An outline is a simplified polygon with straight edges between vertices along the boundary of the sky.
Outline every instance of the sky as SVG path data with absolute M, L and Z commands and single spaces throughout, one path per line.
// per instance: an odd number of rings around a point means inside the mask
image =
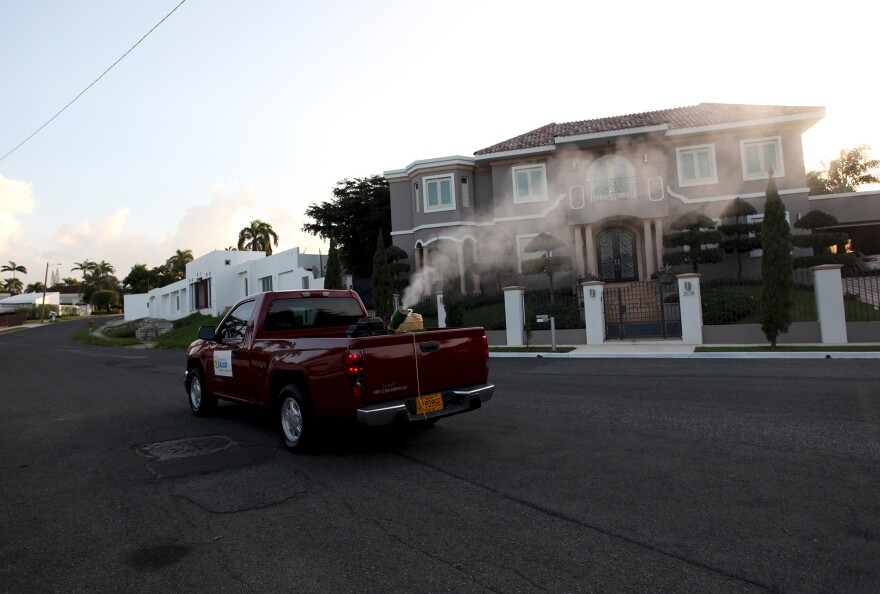
M 482 0 L 425 2 L 403 1 L 188 0 L 56 119 L 0 163 L 0 262 L 27 266 L 24 283 L 42 282 L 47 271 L 74 278 L 76 262 L 106 260 L 122 280 L 136 262 L 158 267 L 178 249 L 190 249 L 195 256 L 237 244 L 238 231 L 255 218 L 268 222 L 280 236 L 277 251 L 297 247 L 311 255 L 328 249 L 321 239 L 301 231 L 308 205 L 330 200 L 336 181 L 402 168 L 418 159 L 464 155 L 544 125 L 712 102 L 823 106 L 827 117 L 803 135 L 806 168 L 817 169 L 843 149 L 867 143 L 880 156 L 880 127 L 873 109 L 878 92 L 876 32 L 880 3 L 864 1 L 813 2 L 808 5 L 771 0 L 717 3 L 682 1 L 623 2 Z M 177 6 L 181 0 L 0 0 L 0 156 L 5 155 L 62 109 Z

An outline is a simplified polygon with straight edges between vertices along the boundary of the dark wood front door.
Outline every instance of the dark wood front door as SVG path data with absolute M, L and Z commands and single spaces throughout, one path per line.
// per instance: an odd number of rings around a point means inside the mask
M 605 282 L 627 282 L 637 280 L 637 270 L 635 252 L 636 243 L 634 233 L 622 228 L 611 228 L 600 233 L 597 239 L 597 251 L 599 262 L 600 279 Z

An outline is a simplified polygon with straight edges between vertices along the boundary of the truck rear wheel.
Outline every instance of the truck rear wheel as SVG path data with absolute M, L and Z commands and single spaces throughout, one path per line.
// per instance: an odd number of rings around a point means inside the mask
M 188 389 L 189 401 L 192 412 L 198 416 L 204 416 L 210 414 L 216 408 L 217 402 L 217 398 L 209 394 L 205 391 L 203 376 L 201 371 L 197 366 L 189 371 Z
M 303 451 L 307 444 L 311 442 L 314 420 L 310 410 L 308 401 L 299 388 L 293 384 L 288 384 L 283 387 L 279 393 L 278 402 L 278 416 L 281 433 L 286 449 L 293 451 Z

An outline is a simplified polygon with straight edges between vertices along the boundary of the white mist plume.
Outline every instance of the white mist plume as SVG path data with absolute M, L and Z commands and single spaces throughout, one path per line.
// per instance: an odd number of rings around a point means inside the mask
M 409 284 L 403 293 L 401 305 L 404 309 L 410 308 L 419 302 L 423 295 L 428 294 L 431 290 L 431 280 L 435 273 L 434 269 L 430 267 L 426 267 L 411 276 Z

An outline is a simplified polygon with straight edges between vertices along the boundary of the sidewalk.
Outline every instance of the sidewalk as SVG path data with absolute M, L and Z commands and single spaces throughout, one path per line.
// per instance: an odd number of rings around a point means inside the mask
M 880 359 L 880 351 L 820 351 L 742 352 L 695 352 L 695 345 L 686 345 L 679 341 L 608 341 L 600 345 L 559 345 L 563 346 L 574 346 L 575 350 L 565 353 L 544 352 L 540 353 L 523 353 L 491 352 L 489 357 L 496 358 L 632 358 L 707 359 L 783 359 L 787 358 L 812 359 L 838 358 L 843 359 Z M 734 347 L 767 346 L 765 343 L 760 345 L 701 345 L 719 347 Z M 823 347 L 820 344 L 781 345 L 784 346 L 808 346 Z

